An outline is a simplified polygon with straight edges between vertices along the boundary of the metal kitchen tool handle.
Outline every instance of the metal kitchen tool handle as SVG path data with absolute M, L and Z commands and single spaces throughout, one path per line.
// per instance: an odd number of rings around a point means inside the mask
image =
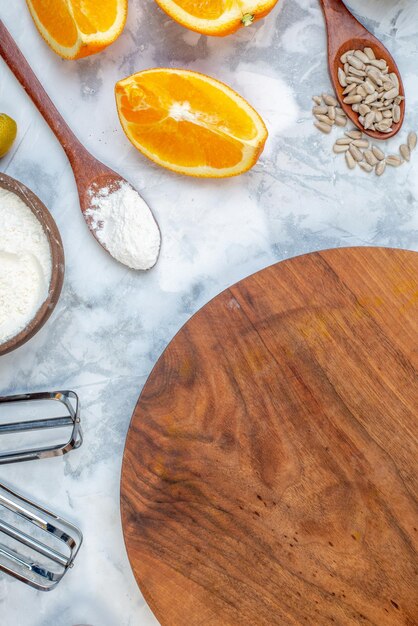
M 81 531 L 75 526 L 53 513 L 22 496 L 0 483 L 0 570 L 29 585 L 38 590 L 45 591 L 52 590 L 61 580 L 69 568 L 71 568 L 83 540 Z
M 71 450 L 79 447 L 82 443 L 82 433 L 80 423 L 78 395 L 72 391 L 61 391 L 21 394 L 12 396 L 0 397 L 0 408 L 3 413 L 5 405 L 10 406 L 14 405 L 23 409 L 24 403 L 44 401 L 59 402 L 64 415 L 49 417 L 45 415 L 38 419 L 18 419 L 14 421 L 8 420 L 4 423 L 0 418 L 0 439 L 5 436 L 38 431 L 64 428 L 71 429 L 68 439 L 67 435 L 64 442 L 54 443 L 54 445 L 43 445 L 15 450 L 6 450 L 0 449 L 0 465 L 3 464 L 63 455 Z M 21 439 L 19 437 L 19 449 Z

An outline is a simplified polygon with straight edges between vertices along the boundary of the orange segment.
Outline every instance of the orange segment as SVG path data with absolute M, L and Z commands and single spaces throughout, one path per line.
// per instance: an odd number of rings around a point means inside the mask
M 117 83 L 115 89 L 118 112 L 123 129 L 134 146 L 153 161 L 176 172 L 200 177 L 222 177 L 240 174 L 253 166 L 261 153 L 267 137 L 266 127 L 257 112 L 237 93 L 222 83 L 205 75 L 185 70 L 159 68 L 137 73 Z
M 105 33 L 112 29 L 117 19 L 117 13 L 118 7 L 116 1 L 110 2 L 105 2 L 94 0 L 72 0 L 73 14 L 76 22 L 79 28 L 83 33 L 91 35 L 100 32 Z
M 191 15 L 203 19 L 216 20 L 224 14 L 235 3 L 231 1 L 227 2 L 220 0 L 199 1 L 189 0 L 177 0 L 176 4 L 182 9 Z
M 176 21 L 192 30 L 208 35 L 223 36 L 234 32 L 243 26 L 247 26 L 268 14 L 279 0 L 156 0 L 160 7 Z
M 31 5 L 36 13 L 40 24 L 49 31 L 50 37 L 59 42 L 63 47 L 71 48 L 77 43 L 78 33 L 75 23 L 68 10 L 66 0 L 32 0 L 29 4 L 32 13 Z
M 61 56 L 68 59 L 75 59 L 87 56 L 98 52 L 115 41 L 122 31 L 126 21 L 128 0 L 76 0 L 26 0 L 33 19 L 41 35 L 52 49 Z

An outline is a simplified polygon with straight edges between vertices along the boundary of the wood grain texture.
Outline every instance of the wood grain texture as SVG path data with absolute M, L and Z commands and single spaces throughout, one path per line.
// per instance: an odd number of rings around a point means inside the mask
M 380 140 L 386 140 L 397 134 L 403 125 L 405 114 L 405 99 L 400 104 L 401 115 L 400 120 L 397 124 L 393 123 L 393 131 L 389 133 L 383 133 L 363 128 L 358 119 L 358 114 L 353 111 L 350 105 L 344 103 L 343 89 L 338 80 L 338 68 L 342 66 L 340 62 L 341 55 L 349 50 L 363 49 L 368 46 L 373 49 L 377 59 L 383 59 L 388 63 L 389 71 L 397 74 L 400 87 L 399 91 L 400 95 L 405 96 L 402 78 L 395 61 L 387 48 L 356 19 L 347 8 L 342 0 L 320 0 L 326 20 L 328 48 L 328 61 L 330 77 L 341 108 L 356 127 L 365 134 Z M 376 7 L 377 13 L 380 7 Z
M 238 283 L 207 304 L 179 332 L 158 361 L 143 390 L 133 416 L 125 448 L 121 485 L 121 511 L 127 551 L 140 589 L 163 626 L 347 625 L 410 626 L 418 624 L 417 547 L 418 253 L 380 248 L 347 248 L 310 254 L 274 265 Z

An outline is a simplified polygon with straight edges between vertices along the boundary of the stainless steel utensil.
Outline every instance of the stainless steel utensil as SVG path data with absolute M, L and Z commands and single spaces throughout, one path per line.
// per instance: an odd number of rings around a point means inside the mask
M 40 591 L 49 591 L 57 585 L 72 565 L 82 542 L 82 534 L 78 528 L 53 513 L 22 496 L 0 483 L 0 570 L 29 585 Z
M 79 405 L 78 396 L 72 391 L 60 391 L 22 394 L 12 396 L 0 397 L 0 464 L 10 463 L 62 455 L 80 446 L 82 442 L 82 433 L 80 424 Z M 38 431 L 42 431 L 41 437 Z

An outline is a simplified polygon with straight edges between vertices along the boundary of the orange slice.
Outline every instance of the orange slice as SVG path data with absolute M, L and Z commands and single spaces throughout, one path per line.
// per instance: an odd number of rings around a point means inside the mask
M 126 21 L 128 0 L 26 0 L 33 19 L 41 35 L 52 49 L 63 58 L 76 59 L 97 53 L 115 41 L 122 31 Z
M 248 26 L 255 21 L 266 16 L 276 4 L 278 0 L 156 0 L 160 7 L 171 17 L 179 23 L 190 29 L 207 35 L 224 36 L 232 33 L 242 27 Z
M 160 68 L 143 71 L 118 82 L 115 88 L 118 113 L 124 131 L 135 147 L 154 162 L 176 172 L 197 177 L 226 177 L 240 174 L 251 168 L 256 162 L 263 149 L 267 136 L 267 130 L 260 116 L 241 96 L 224 84 L 203 74 L 185 70 Z

